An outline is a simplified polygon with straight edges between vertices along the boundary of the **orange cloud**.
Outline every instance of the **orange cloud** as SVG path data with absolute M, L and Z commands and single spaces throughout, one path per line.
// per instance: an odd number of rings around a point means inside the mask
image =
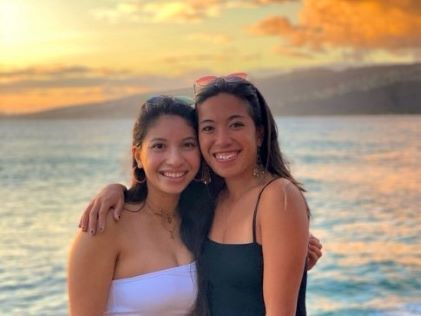
M 13 114 L 35 112 L 53 108 L 54 107 L 61 107 L 69 105 L 88 104 L 86 103 L 102 102 L 114 98 L 124 97 L 130 94 L 139 93 L 145 91 L 145 88 L 139 87 L 134 87 L 108 88 L 102 87 L 78 87 L 56 88 L 34 89 L 26 89 L 18 94 L 2 94 L 0 102 L 0 113 Z
M 92 11 L 93 16 L 98 19 L 102 20 L 106 20 L 113 23 L 123 19 L 125 20 L 127 19 L 131 21 L 135 22 L 139 20 L 139 12 L 141 11 L 142 7 L 140 4 L 132 1 L 124 1 L 126 2 L 120 1 L 122 2 L 116 3 L 114 7 L 109 8 L 109 7 L 98 8 Z
M 73 104 L 80 104 L 107 100 L 126 96 L 132 94 L 149 91 L 185 87 L 184 83 L 180 78 L 137 74 L 121 69 L 94 68 L 83 66 L 57 66 L 48 68 L 38 67 L 5 71 L 0 71 L 0 112 L 9 113 L 30 112 L 52 107 Z
M 374 50 L 379 49 L 392 51 L 403 49 L 421 48 L 421 0 L 391 0 L 387 1 L 371 0 L 304 0 L 303 7 L 299 15 L 299 22 L 294 24 L 284 17 L 278 16 L 269 17 L 250 27 L 254 34 L 277 36 L 287 45 L 292 45 L 317 51 L 330 48 L 342 48 L 356 50 Z
M 287 2 L 294 2 L 299 0 L 187 0 L 183 1 L 177 0 L 159 0 L 151 1 L 129 0 L 115 2 L 111 7 L 99 8 L 93 11 L 93 14 L 96 18 L 108 20 L 112 22 L 116 22 L 121 19 L 134 21 L 153 22 L 176 22 L 180 23 L 191 22 L 197 22 L 210 17 L 218 16 L 224 8 L 248 8 L 257 6 L 261 6 L 273 4 L 281 4 Z
M 220 45 L 229 44 L 232 40 L 233 39 L 224 34 L 216 33 L 205 33 L 201 32 L 203 33 L 196 33 L 190 34 L 187 38 L 187 39 L 196 43 L 200 42 L 209 43 Z
M 254 0 L 253 2 L 256 4 L 264 5 L 269 4 L 284 3 L 289 1 L 294 2 L 294 1 L 298 2 L 300 0 Z
M 204 18 L 218 15 L 220 7 L 216 1 L 212 0 L 210 1 L 204 1 L 205 3 L 194 1 L 180 1 L 174 2 L 154 3 L 146 4 L 143 8 L 143 12 L 153 17 L 153 21 L 158 22 L 168 21 L 175 22 L 196 22 L 201 20 Z
M 201 54 L 189 53 L 173 53 L 169 54 L 163 58 L 160 62 L 168 64 L 173 67 L 177 67 L 181 66 L 182 72 L 187 75 L 189 73 L 185 71 L 187 65 L 193 65 L 197 64 L 197 67 L 193 67 L 193 69 L 189 72 L 193 73 L 197 73 L 198 71 L 202 71 L 201 67 L 209 73 L 211 71 L 207 68 L 218 68 L 217 65 L 222 65 L 228 61 L 232 63 L 239 61 L 254 61 L 259 60 L 262 56 L 259 54 L 254 53 L 240 52 L 231 48 L 230 50 L 223 51 L 218 53 L 205 53 Z M 205 67 L 210 65 L 214 65 L 216 67 Z
M 304 51 L 298 48 L 294 47 L 282 46 L 274 47 L 273 51 L 281 55 L 288 56 L 293 58 L 310 59 L 314 58 L 314 55 L 310 53 Z
M 148 22 L 152 23 L 167 22 L 174 22 L 178 23 L 191 22 L 196 22 L 208 17 L 214 16 L 219 14 L 219 10 L 221 6 L 219 0 L 195 1 L 151 1 L 129 0 L 124 0 L 115 3 L 108 7 L 98 8 L 92 12 L 94 17 L 112 22 L 124 21 L 128 20 L 134 22 Z

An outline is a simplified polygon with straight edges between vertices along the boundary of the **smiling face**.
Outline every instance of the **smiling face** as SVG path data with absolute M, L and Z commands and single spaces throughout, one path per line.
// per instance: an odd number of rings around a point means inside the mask
M 198 171 L 200 164 L 200 153 L 198 147 L 195 131 L 191 125 L 182 117 L 175 115 L 162 115 L 149 127 L 140 147 L 133 147 L 133 153 L 138 165 L 144 169 L 148 191 L 155 190 L 169 194 L 180 194 L 194 178 Z
M 201 151 L 204 158 L 209 165 L 217 174 L 226 179 L 252 175 L 256 163 L 257 155 L 257 147 L 261 142 L 261 137 L 249 113 L 245 101 L 237 97 L 227 93 L 220 93 L 205 100 L 204 102 L 197 106 L 199 122 L 199 138 Z

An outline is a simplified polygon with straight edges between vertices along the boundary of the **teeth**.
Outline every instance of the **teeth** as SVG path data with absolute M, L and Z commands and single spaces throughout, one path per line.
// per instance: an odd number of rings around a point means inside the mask
M 167 177 L 173 178 L 177 178 L 181 177 L 186 173 L 182 172 L 163 172 L 163 175 Z
M 215 154 L 215 156 L 217 160 L 226 161 L 231 160 L 235 158 L 237 154 L 236 152 L 231 152 L 227 153 L 219 153 Z

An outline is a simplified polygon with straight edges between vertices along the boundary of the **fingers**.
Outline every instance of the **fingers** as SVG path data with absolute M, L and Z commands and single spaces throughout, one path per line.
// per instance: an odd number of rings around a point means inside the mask
M 107 215 L 110 208 L 108 204 L 104 202 L 103 202 L 99 204 L 101 205 L 100 206 L 98 214 L 98 226 L 95 228 L 98 228 L 99 232 L 103 232 L 105 230 L 106 220 Z
M 99 232 L 105 231 L 106 219 L 108 211 L 112 210 L 114 219 L 118 221 L 123 210 L 124 204 L 124 187 L 119 184 L 113 184 L 106 187 L 91 201 L 81 217 L 79 225 L 84 232 L 88 231 L 92 236 Z
M 322 245 L 319 239 L 314 236 L 311 234 L 310 233 L 309 244 L 310 245 L 312 245 L 320 249 L 322 249 Z
M 79 226 L 82 230 L 84 232 L 88 231 L 87 230 L 88 224 L 88 218 L 87 211 L 85 211 L 82 216 L 81 219 Z
M 84 214 L 84 212 L 83 212 L 79 220 L 79 222 L 78 227 L 81 228 L 82 228 L 83 224 Z
M 314 247 L 316 246 L 309 245 L 308 249 L 308 253 L 312 255 L 312 256 L 316 258 L 316 262 L 322 255 L 322 252 L 320 248 L 318 247 Z
M 311 233 L 310 235 L 308 247 L 307 264 L 307 270 L 311 270 L 316 264 L 322 255 L 322 249 L 323 247 L 319 239 L 314 236 Z
M 107 196 L 106 195 L 104 199 L 99 199 L 100 203 L 100 206 L 98 214 L 98 224 L 97 229 L 101 232 L 105 230 L 106 218 L 109 211 L 112 211 L 114 219 L 117 221 L 119 220 L 121 212 L 123 211 L 124 201 L 124 194 L 119 185 L 118 190 L 122 192 L 121 193 L 119 199 L 118 198 L 116 202 L 114 205 L 114 201 Z
M 84 212 L 83 213 L 80 220 L 79 225 L 79 226 L 82 230 L 82 231 L 86 232 L 88 228 L 89 218 L 90 217 L 88 217 L 93 205 L 93 201 L 91 201 L 88 205 Z
M 312 269 L 315 265 L 317 261 L 316 257 L 313 257 L 315 256 L 311 253 L 308 253 L 307 258 L 307 264 L 306 266 L 308 271 Z
M 89 214 L 89 227 L 88 231 L 92 236 L 95 235 L 95 234 L 97 230 L 98 212 L 99 206 L 98 207 L 98 202 L 99 201 L 95 200 Z
M 119 199 L 119 200 L 115 206 L 113 212 L 113 216 L 116 221 L 118 221 L 123 210 L 124 204 L 124 194 L 123 194 L 121 199 Z

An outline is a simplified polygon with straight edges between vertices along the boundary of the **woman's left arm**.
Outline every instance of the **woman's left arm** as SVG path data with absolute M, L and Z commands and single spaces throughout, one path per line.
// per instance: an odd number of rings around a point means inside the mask
M 264 262 L 263 289 L 266 312 L 266 316 L 290 316 L 295 315 L 297 304 L 299 289 L 305 266 L 309 236 L 309 223 L 306 204 L 303 195 L 296 186 L 287 180 L 281 178 L 268 186 L 262 195 L 259 210 L 259 220 Z

